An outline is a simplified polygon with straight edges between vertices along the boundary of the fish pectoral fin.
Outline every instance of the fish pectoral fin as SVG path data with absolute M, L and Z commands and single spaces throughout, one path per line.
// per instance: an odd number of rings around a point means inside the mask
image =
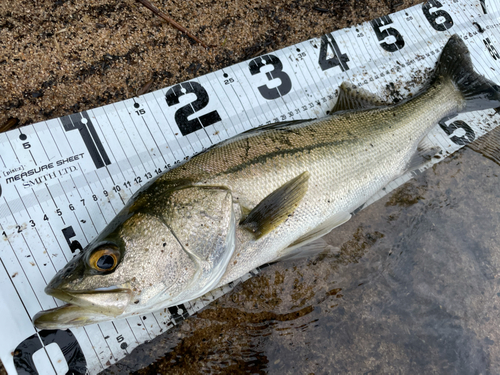
M 310 173 L 306 171 L 286 183 L 276 190 L 271 193 L 252 209 L 245 219 L 240 222 L 240 226 L 245 228 L 254 233 L 257 239 L 263 236 L 271 231 L 286 220 L 295 210 L 306 193 L 308 188 L 308 181 L 310 177 Z
M 406 167 L 406 171 L 411 171 L 417 169 L 422 166 L 438 154 L 442 152 L 441 148 L 430 144 L 425 136 L 420 142 L 417 148 L 416 152 L 409 161 Z
M 340 111 L 357 110 L 373 108 L 377 107 L 386 106 L 388 103 L 383 102 L 379 97 L 363 89 L 355 88 L 346 82 L 343 82 L 339 88 L 339 95 L 336 103 L 330 112 L 333 113 Z

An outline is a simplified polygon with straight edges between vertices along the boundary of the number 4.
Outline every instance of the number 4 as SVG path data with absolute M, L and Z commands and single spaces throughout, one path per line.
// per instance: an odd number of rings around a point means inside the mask
M 321 37 L 321 43 L 319 57 L 319 65 L 323 71 L 340 65 L 341 70 L 344 71 L 349 70 L 347 63 L 349 60 L 348 56 L 344 53 L 342 54 L 332 34 L 328 34 Z M 329 47 L 333 53 L 333 57 L 327 59 Z

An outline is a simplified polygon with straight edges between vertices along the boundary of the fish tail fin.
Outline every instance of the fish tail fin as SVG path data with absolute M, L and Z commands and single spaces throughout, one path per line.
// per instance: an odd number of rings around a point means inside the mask
M 436 70 L 436 77 L 450 78 L 455 86 L 462 94 L 465 101 L 465 106 L 459 112 L 467 112 L 498 107 L 500 106 L 500 87 L 496 84 L 482 75 L 475 72 L 473 66 L 468 48 L 460 37 L 455 34 L 447 42 L 441 54 Z

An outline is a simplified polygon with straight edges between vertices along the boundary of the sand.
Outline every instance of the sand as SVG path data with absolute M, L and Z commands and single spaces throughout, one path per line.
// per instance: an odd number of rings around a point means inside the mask
M 151 90 L 162 88 L 214 71 L 263 53 L 273 51 L 322 34 L 385 15 L 420 2 L 416 0 L 351 0 L 328 1 L 280 0 L 244 1 L 240 0 L 218 1 L 201 0 L 193 1 L 154 1 L 153 4 L 179 22 L 212 47 L 206 49 L 158 18 L 135 0 L 90 0 L 86 1 L 42 0 L 5 0 L 0 3 L 0 128 L 10 120 L 22 126 L 131 98 L 152 80 Z

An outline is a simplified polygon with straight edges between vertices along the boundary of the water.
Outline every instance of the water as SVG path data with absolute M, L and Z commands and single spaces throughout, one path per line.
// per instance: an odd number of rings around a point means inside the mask
M 175 373 L 228 373 L 321 374 L 325 373 L 486 374 L 500 373 L 500 245 L 500 190 L 499 183 L 500 165 L 470 149 L 463 149 L 388 196 L 362 211 L 347 223 L 327 235 L 326 239 L 335 249 L 312 259 L 283 262 L 272 265 L 179 326 L 139 348 L 104 373 L 126 373 L 139 370 L 138 374 Z

